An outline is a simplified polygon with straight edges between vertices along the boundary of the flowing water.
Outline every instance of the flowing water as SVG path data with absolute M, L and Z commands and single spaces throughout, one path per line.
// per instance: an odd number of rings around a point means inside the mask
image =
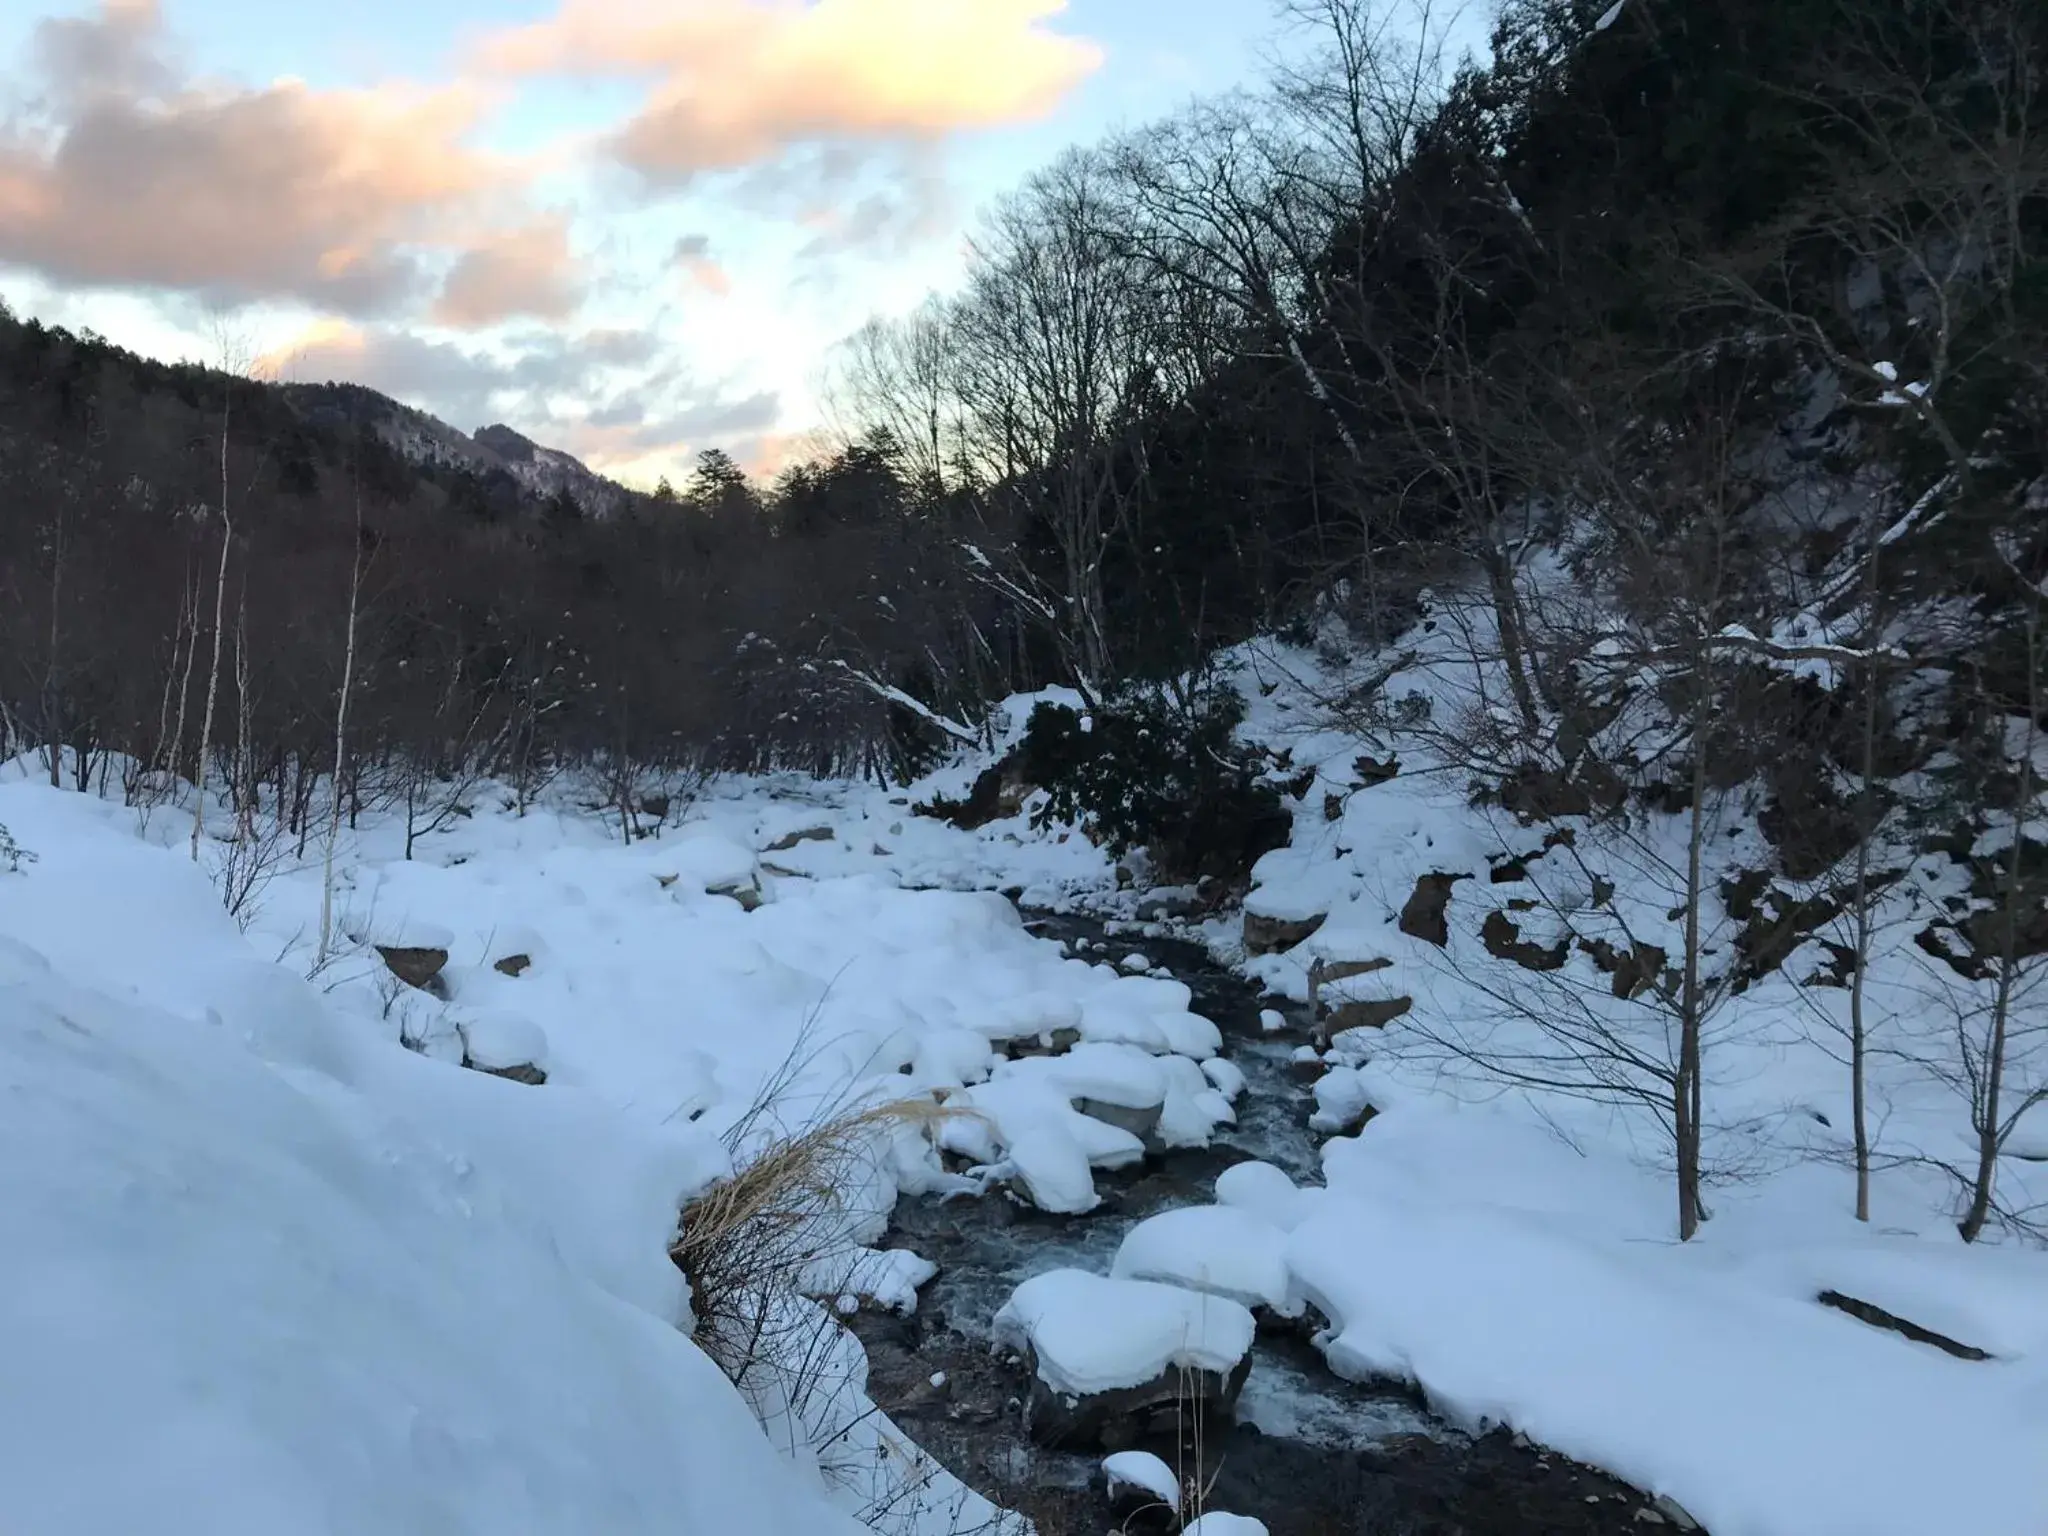
M 854 1322 L 871 1355 L 871 1390 L 880 1406 L 954 1473 L 999 1502 L 1034 1516 L 1043 1536 L 1094 1536 L 1119 1527 L 1100 1489 L 1100 1448 L 1048 1449 L 1032 1444 L 1024 1426 L 1025 1377 L 989 1348 L 990 1319 L 1020 1281 L 1051 1268 L 1072 1266 L 1105 1272 L 1126 1230 L 1164 1208 L 1210 1201 L 1215 1174 L 1248 1157 L 1273 1162 L 1300 1182 L 1318 1181 L 1317 1142 L 1307 1128 L 1311 1094 L 1289 1058 L 1306 1036 L 1304 1017 L 1282 1034 L 1263 1033 L 1257 992 L 1190 943 L 1153 937 L 1135 941 L 1117 925 L 1077 916 L 1026 913 L 1033 931 L 1112 960 L 1137 948 L 1192 988 L 1194 1009 L 1214 1021 L 1247 1081 L 1236 1124 L 1207 1149 L 1169 1153 L 1134 1170 L 1097 1176 L 1102 1204 L 1086 1217 L 1049 1216 L 996 1194 L 978 1199 L 905 1199 L 896 1209 L 890 1243 L 912 1248 L 941 1266 L 912 1317 L 865 1314 Z M 1234 1425 L 1205 1425 L 1203 1444 L 1140 1442 L 1179 1468 L 1200 1467 L 1210 1506 L 1257 1517 L 1280 1536 L 1533 1536 L 1537 1533 L 1645 1533 L 1669 1526 L 1639 1491 L 1501 1432 L 1469 1437 L 1434 1417 L 1406 1385 L 1346 1383 L 1327 1371 L 1302 1328 L 1261 1329 Z

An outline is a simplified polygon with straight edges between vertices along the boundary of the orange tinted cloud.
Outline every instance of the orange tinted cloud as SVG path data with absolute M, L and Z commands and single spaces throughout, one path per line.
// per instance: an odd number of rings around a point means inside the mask
M 693 233 L 682 238 L 676 246 L 675 260 L 687 284 L 694 289 L 719 297 L 725 297 L 732 291 L 729 274 L 711 255 L 708 237 Z
M 479 92 L 461 87 L 316 90 L 290 79 L 260 88 L 220 88 L 183 80 L 163 56 L 156 7 L 136 0 L 110 0 L 95 17 L 44 22 L 34 36 L 31 58 L 45 88 L 45 113 L 0 126 L 0 257 L 73 283 L 170 287 L 234 299 L 296 297 L 342 313 L 363 313 L 397 306 L 424 290 L 423 250 L 461 250 L 476 240 L 489 209 L 517 186 L 512 169 L 466 145 L 487 104 Z
M 436 322 L 456 328 L 479 328 L 518 316 L 557 321 L 571 313 L 581 301 L 581 285 L 570 249 L 566 221 L 558 217 L 544 219 L 466 249 L 448 274 L 432 315 Z
M 759 163 L 796 144 L 922 138 L 1037 118 L 1049 112 L 1103 60 L 1089 41 L 1056 32 L 1047 24 L 1065 10 L 1065 0 L 816 0 L 812 3 L 753 3 L 749 0 L 566 0 L 553 19 L 497 35 L 483 48 L 486 66 L 507 73 L 651 76 L 657 81 L 644 105 L 612 141 L 619 158 L 653 179 L 668 180 Z

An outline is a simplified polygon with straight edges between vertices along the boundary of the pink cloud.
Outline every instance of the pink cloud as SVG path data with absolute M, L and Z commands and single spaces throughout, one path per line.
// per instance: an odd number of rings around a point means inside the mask
M 1091 42 L 1055 31 L 1047 24 L 1066 10 L 1065 0 L 819 0 L 806 4 L 759 4 L 741 0 L 644 0 L 628 7 L 611 0 L 565 0 L 554 18 L 488 39 L 481 54 L 487 67 L 513 75 L 581 74 L 652 78 L 649 97 L 611 144 L 618 157 L 654 180 L 678 180 L 700 171 L 735 169 L 768 160 L 797 145 L 849 140 L 925 139 L 1043 117 L 1101 64 L 1102 52 Z
M 563 320 L 580 305 L 582 290 L 578 267 L 570 251 L 567 222 L 552 216 L 483 241 L 464 251 L 448 274 L 431 316 L 437 323 L 458 328 L 482 328 L 513 317 Z
M 386 85 L 350 90 L 317 90 L 292 80 L 251 88 L 198 83 L 174 66 L 154 0 L 107 0 L 95 16 L 42 21 L 32 36 L 30 60 L 42 98 L 41 114 L 0 124 L 0 259 L 34 268 L 63 283 L 184 290 L 232 300 L 291 297 L 350 315 L 401 309 L 426 293 L 433 269 L 455 252 L 454 307 L 481 311 L 494 289 L 507 304 L 537 272 L 538 244 L 530 232 L 497 233 L 522 197 L 520 169 L 469 146 L 490 102 L 477 88 Z M 511 307 L 529 313 L 537 289 Z
M 716 297 L 726 297 L 731 291 L 731 280 L 725 268 L 711 256 L 709 239 L 700 233 L 684 236 L 676 245 L 675 262 L 690 287 Z

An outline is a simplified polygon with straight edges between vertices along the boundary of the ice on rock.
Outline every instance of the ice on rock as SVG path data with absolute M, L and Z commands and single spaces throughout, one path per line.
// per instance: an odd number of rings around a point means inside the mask
M 1055 1392 L 1078 1398 L 1149 1383 L 1182 1368 L 1228 1375 L 1251 1349 L 1256 1325 L 1249 1310 L 1234 1301 L 1151 1282 L 1101 1276 L 1074 1269 L 1057 1269 L 1026 1280 L 996 1314 L 991 1333 L 997 1344 L 1032 1355 L 1039 1378 Z
M 922 1088 L 956 1088 L 986 1080 L 993 1061 L 987 1038 L 972 1029 L 944 1028 L 927 1031 L 917 1036 L 911 1055 L 911 1077 L 916 1086 Z
M 1017 1138 L 1003 1162 L 991 1166 L 991 1172 L 1010 1174 L 1037 1208 L 1055 1214 L 1085 1214 L 1100 1202 L 1094 1187 L 1092 1168 L 1078 1140 L 1049 1129 L 1035 1129 Z
M 1175 1058 L 1156 1057 L 1131 1045 L 1084 1042 L 1062 1056 L 1029 1058 L 1002 1066 L 996 1073 L 997 1082 L 1026 1081 L 1048 1084 L 1069 1099 L 1088 1099 L 1132 1109 L 1152 1108 L 1164 1103 L 1169 1085 L 1164 1062 Z
M 1011 1177 L 1021 1182 L 1027 1195 L 1044 1210 L 1074 1213 L 1094 1208 L 1091 1167 L 1118 1168 L 1143 1160 L 1145 1145 L 1134 1133 L 1077 1112 L 1066 1089 L 1041 1075 L 1013 1070 L 1047 1063 L 1047 1058 L 1031 1058 L 992 1080 L 953 1095 L 948 1104 L 964 1112 L 944 1120 L 938 1132 L 940 1146 L 991 1167 L 987 1177 Z
M 1178 1509 L 1181 1490 L 1176 1475 L 1163 1459 L 1149 1452 L 1128 1450 L 1114 1453 L 1104 1459 L 1102 1465 L 1107 1481 L 1109 1495 L 1113 1501 L 1126 1491 L 1146 1494 L 1169 1509 Z
M 456 942 L 455 933 L 449 927 L 402 910 L 379 910 L 359 926 L 355 926 L 350 936 L 364 943 L 391 949 L 451 950 Z
M 1166 1042 L 1167 1048 L 1175 1054 L 1201 1061 L 1216 1055 L 1222 1048 L 1221 1032 L 1212 1021 L 1184 1010 L 1155 1016 L 1155 1021 Z
M 467 1058 L 475 1066 L 492 1072 L 530 1065 L 544 1070 L 548 1064 L 547 1038 L 540 1026 L 525 1017 L 507 1012 L 493 1011 L 463 1019 L 459 1026 Z
M 1081 1032 L 1082 1008 L 1074 997 L 1050 990 L 1037 990 L 997 1001 L 975 1020 L 975 1027 L 990 1040 L 1003 1040 L 1037 1038 L 1048 1041 L 1060 1031 Z
M 1114 1277 L 1163 1282 L 1225 1298 L 1247 1306 L 1264 1306 L 1283 1316 L 1300 1315 L 1303 1303 L 1292 1297 L 1285 1257 L 1285 1232 L 1240 1206 L 1214 1205 L 1168 1210 L 1140 1222 L 1127 1233 L 1111 1264 Z
M 1211 1086 L 1229 1102 L 1234 1104 L 1246 1089 L 1246 1079 L 1242 1070 L 1229 1060 L 1219 1057 L 1215 1057 L 1201 1063 L 1202 1069 Z
M 649 845 L 652 866 L 658 875 L 674 875 L 676 886 L 686 886 L 700 893 L 748 885 L 756 879 L 756 856 L 752 849 L 715 831 L 696 830 Z
M 1313 1085 L 1316 1108 L 1310 1119 L 1311 1129 L 1325 1133 L 1339 1133 L 1353 1128 L 1372 1106 L 1366 1077 L 1359 1067 L 1340 1065 L 1331 1068 Z
M 814 1259 L 800 1279 L 799 1290 L 812 1297 L 837 1297 L 840 1312 L 858 1311 L 863 1299 L 887 1310 L 907 1314 L 916 1310 L 918 1290 L 938 1273 L 938 1265 L 907 1249 L 879 1250 L 857 1245 L 841 1254 Z
M 1255 1160 L 1237 1164 L 1217 1176 L 1214 1188 L 1218 1204 L 1252 1213 L 1265 1223 L 1282 1231 L 1290 1231 L 1304 1219 L 1319 1192 L 1298 1187 L 1284 1171 L 1273 1164 Z

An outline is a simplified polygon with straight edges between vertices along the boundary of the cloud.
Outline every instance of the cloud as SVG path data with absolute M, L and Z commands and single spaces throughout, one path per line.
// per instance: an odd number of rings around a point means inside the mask
M 387 86 L 321 91 L 289 79 L 256 89 L 196 83 L 175 66 L 153 0 L 105 0 L 95 16 L 41 21 L 32 35 L 28 60 L 40 93 L 0 125 L 0 258 L 71 285 L 172 289 L 226 301 L 295 298 L 328 311 L 364 316 L 401 308 L 428 292 L 434 268 L 454 252 L 467 291 L 513 293 L 493 231 L 519 192 L 516 168 L 468 147 L 488 102 L 476 88 Z
M 1066 9 L 1065 0 L 819 0 L 806 4 L 760 4 L 742 0 L 645 0 L 628 7 L 611 0 L 564 0 L 554 18 L 490 37 L 481 49 L 485 67 L 512 75 L 599 75 L 654 79 L 642 108 L 612 137 L 611 150 L 621 161 L 655 183 L 680 183 L 701 172 L 733 170 L 774 159 L 793 147 L 839 141 L 889 142 L 936 139 L 956 132 L 1037 119 L 1050 112 L 1103 61 L 1099 47 L 1046 25 Z
M 173 85 L 175 76 L 155 47 L 162 22 L 157 0 L 105 0 L 98 16 L 47 18 L 38 23 L 30 38 L 30 57 L 33 76 L 41 81 L 51 103 L 79 102 L 105 92 L 126 95 L 150 94 Z
M 517 316 L 557 321 L 570 315 L 581 303 L 582 283 L 569 247 L 567 221 L 554 216 L 495 237 L 464 252 L 449 271 L 431 316 L 437 323 L 460 329 L 483 328 Z
M 490 355 L 387 326 L 366 326 L 330 318 L 315 322 L 295 339 L 266 354 L 257 365 L 262 375 L 285 382 L 343 381 L 360 384 L 415 405 L 467 432 L 498 418 L 506 395 L 526 387 L 516 377 L 512 366 Z
M 717 297 L 727 296 L 731 291 L 730 277 L 722 265 L 711 257 L 709 236 L 689 233 L 678 241 L 673 254 L 674 261 L 690 287 Z
M 799 260 L 815 260 L 853 250 L 899 255 L 951 228 L 956 205 L 949 189 L 938 177 L 918 176 L 866 193 L 853 202 L 823 205 L 811 211 L 803 221 L 815 232 L 798 252 Z
M 364 385 L 416 406 L 465 431 L 502 420 L 543 445 L 567 450 L 598 470 L 649 478 L 682 465 L 700 447 L 752 442 L 772 433 L 781 416 L 781 398 L 773 390 L 737 391 L 725 382 L 705 383 L 643 333 L 599 329 L 579 334 L 538 331 L 513 339 L 503 352 L 432 340 L 402 329 L 327 318 L 260 360 L 262 374 L 289 382 L 344 380 Z

